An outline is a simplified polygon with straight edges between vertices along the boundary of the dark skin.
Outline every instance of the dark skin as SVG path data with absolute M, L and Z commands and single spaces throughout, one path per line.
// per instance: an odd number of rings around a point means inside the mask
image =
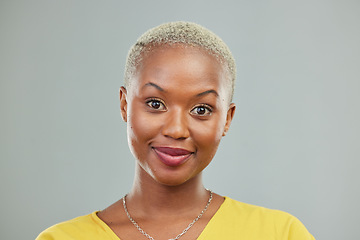
M 135 175 L 133 187 L 126 199 L 128 211 L 141 228 L 157 240 L 174 238 L 184 230 L 190 222 L 194 220 L 204 208 L 209 198 L 209 193 L 204 187 L 202 181 L 202 172 L 211 161 L 216 152 L 221 139 L 225 135 L 229 128 L 235 112 L 235 105 L 230 102 L 230 94 L 228 74 L 223 65 L 213 56 L 198 48 L 179 45 L 174 47 L 161 46 L 146 55 L 127 89 L 120 88 L 120 103 L 122 118 L 127 122 L 129 147 L 136 159 Z M 121 240 L 146 239 L 134 226 L 127 217 L 122 204 L 120 200 L 97 214 L 114 232 Z M 197 239 L 225 199 L 215 193 L 208 209 L 201 219 L 184 235 L 180 239 L 189 240 Z M 190 153 L 185 162 L 174 166 L 165 164 L 154 151 L 159 147 L 166 147 L 185 150 Z

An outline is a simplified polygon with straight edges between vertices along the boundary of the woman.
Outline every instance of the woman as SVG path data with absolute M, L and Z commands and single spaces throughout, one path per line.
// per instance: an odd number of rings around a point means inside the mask
M 202 171 L 213 159 L 221 139 L 228 131 L 235 112 L 235 104 L 231 103 L 234 88 L 235 74 L 235 62 L 229 49 L 221 39 L 208 30 L 194 23 L 182 22 L 174 22 L 161 25 L 143 34 L 129 52 L 125 72 L 125 86 L 120 88 L 120 103 L 122 119 L 127 123 L 128 144 L 136 160 L 135 177 L 133 187 L 129 194 L 104 210 L 84 216 L 53 226 L 39 235 L 38 240 L 53 239 L 112 239 L 116 240 L 145 239 L 161 240 L 166 239 L 286 239 L 297 240 L 314 239 L 306 229 L 295 217 L 280 211 L 267 209 L 239 202 L 212 192 L 204 187 L 202 181 Z

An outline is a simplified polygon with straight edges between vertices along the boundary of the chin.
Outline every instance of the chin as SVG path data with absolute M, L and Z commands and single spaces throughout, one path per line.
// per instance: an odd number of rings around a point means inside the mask
M 193 172 L 191 173 L 183 171 L 184 172 L 163 172 L 161 173 L 158 171 L 154 172 L 149 173 L 149 177 L 159 184 L 165 186 L 173 187 L 178 186 L 195 181 L 196 179 L 201 178 L 201 172 L 197 174 Z
M 167 186 L 173 187 L 181 185 L 187 182 L 192 178 L 181 176 L 177 176 L 171 175 L 173 176 L 169 176 L 166 174 L 161 176 L 157 175 L 152 175 L 151 177 L 158 183 L 162 185 Z
M 189 183 L 197 179 L 201 178 L 201 170 L 196 167 L 192 165 L 183 166 L 178 168 L 173 168 L 162 165 L 163 164 L 157 165 L 153 165 L 143 164 L 139 161 L 138 168 L 140 175 L 137 177 L 140 177 L 141 181 L 146 181 L 149 183 L 153 182 L 153 183 L 165 186 L 173 187 L 182 185 L 186 183 Z

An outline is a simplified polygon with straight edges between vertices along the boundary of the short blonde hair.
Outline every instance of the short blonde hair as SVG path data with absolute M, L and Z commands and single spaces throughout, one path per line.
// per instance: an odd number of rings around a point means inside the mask
M 131 79 L 134 75 L 139 64 L 141 63 L 143 54 L 158 46 L 167 45 L 182 44 L 201 48 L 210 54 L 215 56 L 221 64 L 225 64 L 229 74 L 231 91 L 231 100 L 233 95 L 236 75 L 236 64 L 230 50 L 221 38 L 209 30 L 195 23 L 189 22 L 179 21 L 177 22 L 171 22 L 162 24 L 149 30 L 139 37 L 135 44 L 130 49 L 127 58 L 125 68 L 125 87 L 129 86 Z

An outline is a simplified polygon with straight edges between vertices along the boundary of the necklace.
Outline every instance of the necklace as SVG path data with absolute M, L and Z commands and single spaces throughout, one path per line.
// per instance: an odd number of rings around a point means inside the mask
M 179 234 L 174 238 L 168 239 L 171 240 L 176 240 L 180 238 L 182 236 L 199 220 L 203 215 L 206 211 L 211 202 L 213 197 L 213 193 L 211 190 L 207 190 L 210 194 L 208 201 L 205 207 L 201 212 L 185 229 Z M 141 233 L 145 236 L 150 240 L 154 240 L 154 238 L 152 237 L 141 228 L 138 224 L 130 215 L 127 209 L 126 204 L 126 200 L 125 200 L 127 195 L 126 194 L 123 198 L 123 206 L 128 218 L 138 230 Z

